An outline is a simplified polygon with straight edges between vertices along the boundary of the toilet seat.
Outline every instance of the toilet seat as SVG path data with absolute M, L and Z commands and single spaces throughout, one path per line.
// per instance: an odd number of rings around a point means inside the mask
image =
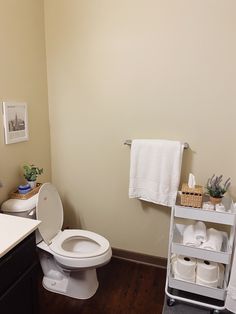
M 63 206 L 59 195 L 55 187 L 49 183 L 45 183 L 40 188 L 38 196 L 38 201 L 36 207 L 36 215 L 37 219 L 42 221 L 38 228 L 44 242 L 57 260 L 62 264 L 71 265 L 77 267 L 78 263 L 86 264 L 90 260 L 88 265 L 93 265 L 96 261 L 94 260 L 99 260 L 99 264 L 103 263 L 104 258 L 111 257 L 111 250 L 109 242 L 103 237 L 93 232 L 79 229 L 68 229 L 61 231 L 63 223 Z
M 108 240 L 101 236 L 93 232 L 85 230 L 75 229 L 71 230 L 67 229 L 57 234 L 55 238 L 53 238 L 51 243 L 49 247 L 53 252 L 62 256 L 73 258 L 90 258 L 104 254 L 110 247 Z

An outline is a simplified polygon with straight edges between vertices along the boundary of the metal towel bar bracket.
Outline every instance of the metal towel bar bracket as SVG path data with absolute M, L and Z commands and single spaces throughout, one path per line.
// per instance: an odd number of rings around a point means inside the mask
M 127 139 L 126 141 L 125 139 L 124 145 L 131 145 L 132 144 L 132 140 L 131 139 Z M 189 148 L 189 144 L 185 142 L 184 144 L 183 142 L 184 148 L 184 149 L 188 149 Z

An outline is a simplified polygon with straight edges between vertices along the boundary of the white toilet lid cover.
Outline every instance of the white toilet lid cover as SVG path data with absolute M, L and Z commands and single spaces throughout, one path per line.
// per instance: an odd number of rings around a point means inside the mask
M 42 221 L 38 228 L 41 235 L 44 241 L 49 245 L 51 241 L 57 234 L 61 230 L 63 223 L 63 208 L 61 200 L 59 195 L 55 187 L 50 183 L 46 183 L 42 185 L 39 191 L 38 197 L 38 201 L 36 207 L 36 218 Z

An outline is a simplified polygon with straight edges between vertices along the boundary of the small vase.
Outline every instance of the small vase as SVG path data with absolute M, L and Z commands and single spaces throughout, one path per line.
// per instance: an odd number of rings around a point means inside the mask
M 218 198 L 210 196 L 210 202 L 214 205 L 221 203 L 222 197 Z
M 36 186 L 36 181 L 28 181 L 26 182 L 30 185 L 31 189 L 34 189 Z

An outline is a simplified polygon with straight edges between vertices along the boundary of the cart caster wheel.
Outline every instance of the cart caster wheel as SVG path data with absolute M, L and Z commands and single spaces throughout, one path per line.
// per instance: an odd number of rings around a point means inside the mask
M 214 309 L 216 310 L 211 310 L 211 312 L 209 313 L 214 314 L 220 314 L 222 312 L 219 310 Z
M 167 300 L 167 305 L 171 307 L 172 305 L 173 307 L 175 303 L 175 299 L 169 298 Z

